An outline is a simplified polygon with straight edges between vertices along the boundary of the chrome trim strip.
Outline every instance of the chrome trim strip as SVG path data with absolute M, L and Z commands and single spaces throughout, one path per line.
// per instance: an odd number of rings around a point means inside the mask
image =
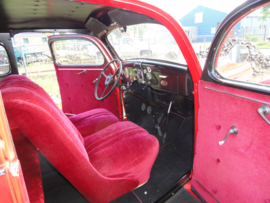
M 159 75 L 159 78 L 164 78 L 162 79 L 169 77 L 166 75 Z
M 195 181 L 206 191 L 218 202 L 220 203 L 220 201 L 212 194 L 197 180 Z
M 71 68 L 58 68 L 58 70 L 89 70 L 87 71 L 96 70 L 104 70 L 101 68 L 75 68 L 77 69 Z
M 0 168 L 0 176 L 7 174 L 6 173 L 6 168 L 2 168 L 1 170 Z
M 207 89 L 222 93 L 233 96 L 249 100 L 257 102 L 263 104 L 270 105 L 270 103 L 269 103 L 262 101 L 254 99 L 253 99 L 246 97 L 234 94 L 219 90 L 214 89 L 207 87 L 204 88 Z

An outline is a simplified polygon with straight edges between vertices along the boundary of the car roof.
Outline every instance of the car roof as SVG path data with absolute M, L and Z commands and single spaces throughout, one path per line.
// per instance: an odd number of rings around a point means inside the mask
M 0 0 L 0 33 L 9 32 L 12 30 L 27 31 L 44 30 L 48 29 L 61 30 L 65 29 L 70 30 L 86 29 L 86 25 L 91 18 L 97 20 L 107 27 L 116 22 L 121 26 L 146 22 L 158 23 L 154 20 L 140 14 L 135 14 L 135 17 L 129 14 L 133 12 L 121 9 L 90 3 L 80 1 L 80 2 L 72 0 L 25 0 L 21 1 L 15 0 Z M 88 25 L 88 30 L 90 30 Z
M 25 0 L 21 1 L 15 0 L 0 0 L 0 17 L 1 21 L 0 26 L 0 31 L 2 32 L 11 30 L 24 29 L 85 29 L 85 23 L 90 16 L 97 17 L 101 15 L 100 11 L 101 12 L 112 10 L 114 8 L 93 4 L 80 2 L 61 0 Z

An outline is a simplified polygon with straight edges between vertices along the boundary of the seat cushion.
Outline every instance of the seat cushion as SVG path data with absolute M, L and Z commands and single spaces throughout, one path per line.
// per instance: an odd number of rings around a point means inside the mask
M 126 177 L 136 179 L 140 185 L 146 182 L 150 175 L 150 171 L 155 159 L 157 156 L 159 148 L 159 144 L 157 139 L 145 130 L 133 123 L 128 121 L 123 122 L 119 122 L 111 125 L 85 138 L 85 145 L 90 161 L 97 171 L 103 175 L 111 178 L 118 177 L 116 178 Z
M 112 124 L 119 122 L 119 120 L 117 117 L 107 110 L 103 108 L 98 108 L 96 109 L 90 110 L 86 112 L 78 114 L 74 116 L 69 117 L 70 121 L 72 122 L 81 134 L 84 137 L 92 134 Z

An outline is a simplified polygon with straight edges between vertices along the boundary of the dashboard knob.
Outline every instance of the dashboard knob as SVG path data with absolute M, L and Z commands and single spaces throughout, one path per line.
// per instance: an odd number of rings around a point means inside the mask
M 144 103 L 142 103 L 141 108 L 142 111 L 145 111 L 146 109 L 146 104 Z
M 148 106 L 147 109 L 147 113 L 150 114 L 152 113 L 152 110 L 151 106 Z
M 168 82 L 164 80 L 161 80 L 161 85 L 163 86 L 167 86 L 168 84 Z

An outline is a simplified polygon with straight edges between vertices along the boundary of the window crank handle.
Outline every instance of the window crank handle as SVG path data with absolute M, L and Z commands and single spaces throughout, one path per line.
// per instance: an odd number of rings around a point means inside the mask
M 86 69 L 82 70 L 84 71 L 77 73 L 79 74 L 86 73 Z
M 219 145 L 223 145 L 226 141 L 226 140 L 230 134 L 236 134 L 234 135 L 238 134 L 238 129 L 234 126 L 233 125 L 225 137 L 224 140 L 220 141 L 219 140 Z
M 257 111 L 259 114 L 265 121 L 269 126 L 270 124 L 270 123 L 268 119 L 266 117 L 270 112 L 270 108 L 266 105 L 262 105 Z

